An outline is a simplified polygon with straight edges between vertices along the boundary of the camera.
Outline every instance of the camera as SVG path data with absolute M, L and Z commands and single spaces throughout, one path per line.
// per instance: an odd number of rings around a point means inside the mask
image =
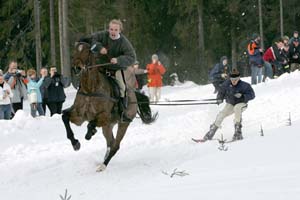
M 15 76 L 19 78 L 20 77 L 22 76 L 21 72 L 22 74 L 22 70 L 17 69 L 15 75 Z

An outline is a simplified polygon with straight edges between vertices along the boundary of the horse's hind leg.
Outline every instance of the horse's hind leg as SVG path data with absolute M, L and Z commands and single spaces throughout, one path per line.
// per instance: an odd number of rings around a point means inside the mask
M 74 137 L 74 134 L 71 128 L 70 123 L 70 118 L 72 110 L 73 110 L 72 107 L 71 108 L 64 110 L 62 115 L 62 119 L 64 123 L 67 133 L 67 138 L 70 140 L 73 147 L 75 151 L 79 150 L 81 145 L 80 146 L 80 142 Z
M 97 132 L 96 125 L 96 120 L 93 120 L 89 122 L 87 127 L 88 129 L 86 136 L 85 134 L 85 139 L 88 140 L 90 140 L 95 133 Z
M 126 132 L 129 125 L 129 123 L 119 123 L 118 125 L 118 129 L 117 134 L 115 139 L 113 139 L 112 126 L 111 129 L 111 134 L 107 134 L 108 138 L 106 138 L 108 146 L 108 147 L 104 160 L 103 164 L 100 164 L 97 169 L 98 172 L 104 170 L 114 155 L 116 154 L 120 147 L 120 144 Z M 104 129 L 103 130 L 104 132 Z

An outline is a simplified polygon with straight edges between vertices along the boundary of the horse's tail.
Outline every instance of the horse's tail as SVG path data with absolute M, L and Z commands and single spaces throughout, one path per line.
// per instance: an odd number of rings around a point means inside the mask
M 157 112 L 152 115 L 152 111 L 151 111 L 149 98 L 145 95 L 140 92 L 136 91 L 135 93 L 136 95 L 138 106 L 138 114 L 141 118 L 141 120 L 146 124 L 150 124 L 157 120 L 158 114 L 158 112 Z

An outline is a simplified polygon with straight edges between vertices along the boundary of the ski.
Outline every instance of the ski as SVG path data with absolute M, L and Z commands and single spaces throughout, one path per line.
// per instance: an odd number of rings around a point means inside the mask
M 191 140 L 197 143 L 204 143 L 208 141 L 219 141 L 217 142 L 225 144 L 232 143 L 238 141 L 240 140 L 232 140 L 232 139 L 227 141 L 227 140 L 214 139 L 210 140 L 206 140 L 202 138 L 198 139 L 194 138 L 190 138 L 193 139 Z
M 193 141 L 197 143 L 203 143 L 208 141 L 217 140 L 219 139 L 216 139 L 206 140 L 202 138 L 200 139 L 192 138 L 192 142 Z
M 200 138 L 202 139 L 198 139 L 192 138 L 192 142 L 193 141 L 197 143 L 203 143 L 207 141 L 207 140 Z

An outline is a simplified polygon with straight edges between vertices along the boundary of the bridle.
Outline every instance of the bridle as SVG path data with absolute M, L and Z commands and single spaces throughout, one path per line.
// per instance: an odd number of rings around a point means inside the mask
M 82 72 L 90 69 L 95 68 L 106 66 L 112 65 L 110 64 L 112 63 L 108 63 L 98 64 L 92 65 L 91 62 L 92 58 L 91 60 L 92 52 L 90 48 L 88 50 L 88 61 L 87 63 L 83 62 L 81 58 L 79 58 L 80 62 L 85 66 L 81 67 L 79 72 L 78 67 L 73 67 L 72 69 L 76 76 L 81 76 Z M 90 97 L 94 97 L 103 98 L 114 102 L 118 102 L 118 100 L 117 99 L 105 94 L 100 92 L 94 93 L 86 93 L 79 90 L 78 90 L 77 94 Z M 90 46 L 90 44 L 85 42 L 79 42 L 76 47 L 77 48 L 79 48 L 79 45 L 88 44 L 86 45 Z M 78 52 L 78 49 L 77 50 Z

